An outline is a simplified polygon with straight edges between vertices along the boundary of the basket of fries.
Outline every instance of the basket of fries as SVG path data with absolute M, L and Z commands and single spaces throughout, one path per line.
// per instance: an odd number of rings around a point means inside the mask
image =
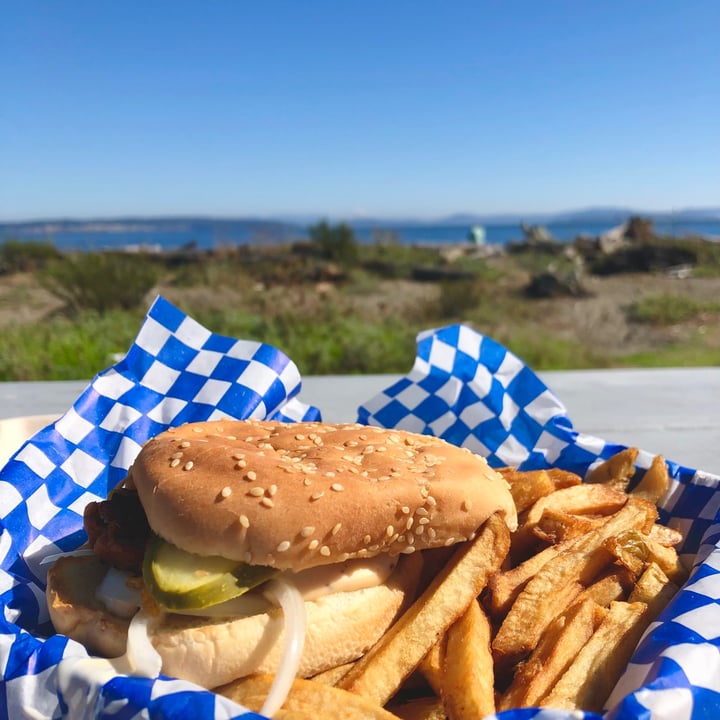
M 437 436 L 488 458 L 508 484 L 520 520 L 516 531 L 491 518 L 474 537 L 433 556 L 414 597 L 386 634 L 361 658 L 311 678 L 296 678 L 275 717 L 409 718 L 460 720 L 495 716 L 508 720 L 535 718 L 713 718 L 720 706 L 720 625 L 719 478 L 637 450 L 576 433 L 563 405 L 529 368 L 497 342 L 461 325 L 421 333 L 414 366 L 406 376 L 357 409 L 359 423 Z M 121 482 L 145 441 L 164 430 L 184 423 L 229 417 L 300 421 L 321 419 L 321 410 L 298 402 L 301 380 L 295 364 L 276 348 L 213 334 L 160 297 L 156 299 L 125 358 L 97 376 L 67 412 L 27 441 L 0 471 L 0 596 L 3 606 L 0 637 L 0 662 L 3 673 L 0 718 L 39 717 L 255 718 L 274 678 L 259 673 L 211 690 L 174 677 L 112 672 L 92 660 L 83 645 L 53 631 L 44 595 L 48 558 L 73 552 L 85 542 L 83 507 L 104 497 Z

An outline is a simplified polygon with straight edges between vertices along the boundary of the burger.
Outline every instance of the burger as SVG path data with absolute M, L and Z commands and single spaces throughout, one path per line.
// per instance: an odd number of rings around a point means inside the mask
M 164 673 L 211 688 L 255 672 L 305 678 L 360 657 L 386 632 L 406 603 L 414 599 L 425 550 L 447 547 L 473 538 L 490 515 L 500 512 L 511 530 L 517 525 L 515 506 L 504 479 L 478 455 L 431 436 L 354 424 L 295 423 L 249 420 L 192 423 L 168 430 L 145 443 L 123 482 L 103 501 L 87 505 L 83 517 L 88 540 L 85 550 L 57 558 L 47 574 L 47 601 L 54 629 L 84 644 L 93 654 L 122 660 L 124 668 L 142 674 Z

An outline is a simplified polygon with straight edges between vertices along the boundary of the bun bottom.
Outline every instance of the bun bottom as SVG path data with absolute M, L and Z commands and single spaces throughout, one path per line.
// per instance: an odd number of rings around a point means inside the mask
M 150 631 L 151 640 L 162 658 L 162 672 L 210 688 L 253 673 L 275 673 L 283 651 L 284 627 L 282 611 L 278 609 L 270 612 L 235 618 L 210 618 L 168 613 Z M 395 570 L 384 585 L 350 592 L 334 593 L 306 603 L 307 629 L 299 671 L 300 677 L 308 677 L 359 658 L 380 638 L 402 610 L 405 602 L 413 599 L 422 567 L 420 553 L 402 557 Z M 68 556 L 57 561 L 49 571 L 46 592 L 50 616 L 56 631 L 80 642 L 92 653 L 107 657 L 119 657 L 125 653 L 129 621 L 112 615 L 94 595 L 107 567 L 94 556 Z

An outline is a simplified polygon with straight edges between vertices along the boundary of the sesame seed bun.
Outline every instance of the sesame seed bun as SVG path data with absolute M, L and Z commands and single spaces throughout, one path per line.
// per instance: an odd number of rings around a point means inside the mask
M 292 423 L 248 420 L 193 423 L 169 430 L 148 441 L 133 464 L 129 481 L 137 490 L 153 531 L 182 549 L 201 555 L 217 555 L 248 563 L 295 570 L 387 553 L 392 555 L 454 544 L 472 537 L 492 513 L 501 512 L 512 530 L 517 523 L 515 507 L 505 480 L 481 457 L 435 437 L 356 424 Z

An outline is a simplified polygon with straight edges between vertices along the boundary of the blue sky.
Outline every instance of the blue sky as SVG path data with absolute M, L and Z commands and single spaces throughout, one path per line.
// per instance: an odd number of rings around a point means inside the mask
M 311 214 L 348 218 L 362 216 L 435 218 L 454 213 L 549 212 L 609 204 L 653 210 L 720 205 L 720 4 L 717 0 L 481 1 L 432 2 L 399 0 L 250 2 L 235 0 L 196 1 L 0 0 L 0 219 L 181 214 L 256 216 Z

